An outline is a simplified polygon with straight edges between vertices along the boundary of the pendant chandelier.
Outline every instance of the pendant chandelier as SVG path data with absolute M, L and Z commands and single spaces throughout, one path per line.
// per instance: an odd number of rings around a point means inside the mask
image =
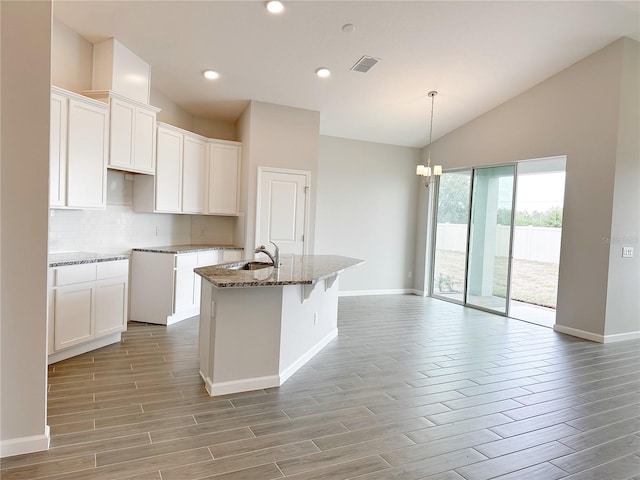
M 436 91 L 431 91 L 427 94 L 431 99 L 431 110 L 429 134 L 429 142 L 427 146 L 427 160 L 426 165 L 418 165 L 417 167 L 416 174 L 423 177 L 423 182 L 426 188 L 429 187 L 432 174 L 439 177 L 442 173 L 442 165 L 434 165 L 432 171 L 431 162 L 431 149 L 433 125 L 434 103 L 434 99 L 438 92 Z

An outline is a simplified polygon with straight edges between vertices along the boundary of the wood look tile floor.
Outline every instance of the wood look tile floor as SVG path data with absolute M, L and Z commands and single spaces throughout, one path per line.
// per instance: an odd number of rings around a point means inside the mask
M 48 419 L 52 434 L 50 451 L 2 459 L 1 479 L 95 480 L 267 480 L 281 478 L 292 480 L 424 480 L 536 479 L 609 480 L 640 479 L 640 340 L 602 345 L 559 334 L 550 329 L 465 308 L 441 301 L 413 296 L 341 297 L 339 304 L 339 336 L 281 387 L 214 398 L 207 396 L 198 374 L 197 317 L 169 327 L 131 323 L 121 343 L 49 366 Z

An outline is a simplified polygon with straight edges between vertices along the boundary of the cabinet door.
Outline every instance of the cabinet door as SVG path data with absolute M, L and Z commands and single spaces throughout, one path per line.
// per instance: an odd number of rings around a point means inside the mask
M 108 112 L 107 108 L 70 99 L 68 115 L 67 194 L 67 203 L 68 207 L 87 208 L 104 208 L 106 204 L 106 161 L 108 152 L 107 137 L 108 131 L 107 116 Z
M 206 143 L 199 139 L 190 137 L 185 135 L 184 140 L 183 167 L 182 200 L 182 211 L 185 213 L 205 213 L 206 189 Z
M 214 265 L 220 263 L 219 259 L 220 257 L 219 253 L 217 250 L 209 251 L 197 253 L 197 266 L 200 267 Z M 197 308 L 200 304 L 201 292 L 202 278 L 198 275 L 194 273 L 194 303 Z
M 127 277 L 98 282 L 95 293 L 96 311 L 95 310 L 96 335 L 98 336 L 126 330 L 127 312 Z
M 200 292 L 196 285 L 196 279 L 197 275 L 193 272 L 193 267 L 188 267 L 186 268 L 179 268 L 175 270 L 175 294 L 174 313 L 178 313 L 195 308 L 200 304 L 195 301 L 195 296 Z
M 155 180 L 156 189 L 155 194 L 155 209 L 160 212 L 168 212 L 179 213 L 181 210 L 181 198 L 182 170 L 181 166 L 182 162 L 183 136 L 176 132 L 159 127 L 157 133 L 157 160 Z
M 134 132 L 133 165 L 134 169 L 139 172 L 153 174 L 155 173 L 155 143 L 156 121 L 156 113 L 140 108 L 136 108 L 135 113 L 135 128 Z
M 54 290 L 54 347 L 56 351 L 81 343 L 94 338 L 93 323 L 93 312 L 94 282 L 66 287 L 60 287 Z
M 209 146 L 208 179 L 208 198 L 207 213 L 211 214 L 230 215 L 238 215 L 238 189 L 240 158 L 240 146 L 211 143 Z
M 124 169 L 130 169 L 133 165 L 133 143 L 134 137 L 135 107 L 125 102 L 120 101 L 116 99 L 111 99 L 110 144 L 109 166 Z
M 67 129 L 67 98 L 57 94 L 52 94 L 51 101 L 50 146 L 50 174 L 49 178 L 50 186 L 49 190 L 50 198 L 49 202 L 51 206 L 65 206 L 66 183 Z

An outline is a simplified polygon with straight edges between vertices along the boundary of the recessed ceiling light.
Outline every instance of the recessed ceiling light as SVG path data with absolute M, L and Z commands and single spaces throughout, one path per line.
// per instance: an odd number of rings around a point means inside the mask
M 281 13 L 284 9 L 284 5 L 281 1 L 277 0 L 271 0 L 267 2 L 266 1 L 266 6 L 267 10 L 271 13 Z
M 215 71 L 211 70 L 207 70 L 203 71 L 203 76 L 208 79 L 211 80 L 213 80 L 219 78 L 219 74 Z
M 341 28 L 343 32 L 348 33 L 354 32 L 356 28 L 355 25 L 348 23 L 346 24 L 344 24 Z
M 325 67 L 317 68 L 315 72 L 318 77 L 323 78 L 329 77 L 331 73 L 329 69 Z

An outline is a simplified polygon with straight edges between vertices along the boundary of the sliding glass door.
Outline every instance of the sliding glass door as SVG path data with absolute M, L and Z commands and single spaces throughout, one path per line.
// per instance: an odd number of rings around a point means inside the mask
M 506 315 L 508 307 L 510 277 L 515 165 L 478 168 L 443 173 L 439 180 L 434 244 L 431 294 L 436 297 Z
M 474 169 L 469 236 L 469 247 L 467 273 L 466 304 L 506 315 L 509 295 L 510 273 L 510 256 L 511 248 L 515 165 Z
M 436 223 L 436 232 L 433 262 L 433 282 L 432 295 L 460 303 L 464 302 L 466 271 L 467 241 L 472 171 L 470 169 L 443 173 L 439 178 Z

